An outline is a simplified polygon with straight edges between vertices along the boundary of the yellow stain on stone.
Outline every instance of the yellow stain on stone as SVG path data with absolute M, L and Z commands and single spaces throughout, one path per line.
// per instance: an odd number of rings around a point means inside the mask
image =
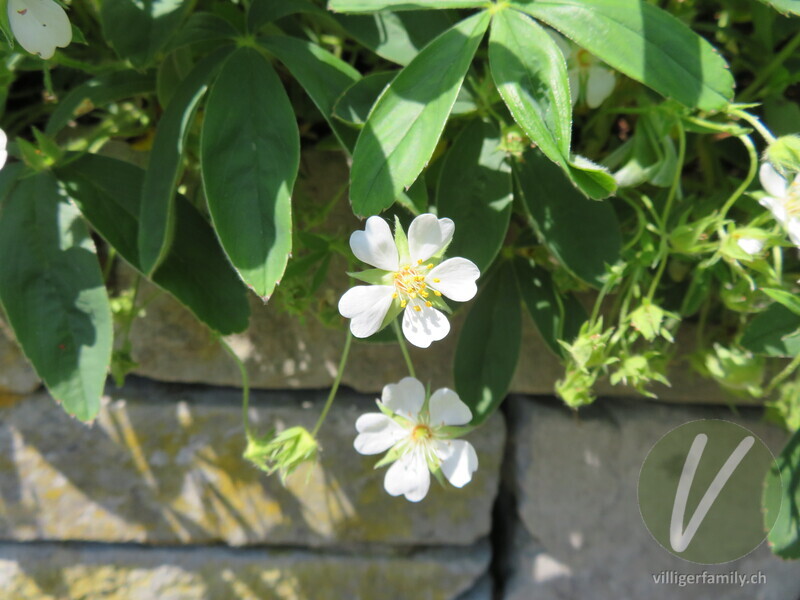
M 0 408 L 10 408 L 16 404 L 26 396 L 20 395 L 17 394 L 0 392 Z

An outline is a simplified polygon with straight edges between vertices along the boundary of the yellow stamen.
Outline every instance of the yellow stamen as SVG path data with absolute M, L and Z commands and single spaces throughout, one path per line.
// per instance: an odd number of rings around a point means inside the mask
M 443 296 L 442 295 L 442 293 L 437 290 L 434 290 L 434 294 L 439 297 Z
M 409 296 L 410 298 L 415 299 L 417 297 L 417 293 L 413 292 L 409 294 Z
M 413 308 L 415 311 L 419 312 L 421 311 L 421 307 L 417 305 L 414 305 Z
M 399 293 L 395 292 L 392 297 L 395 299 L 398 298 L 398 294 Z
M 430 301 L 426 301 L 425 304 L 428 307 L 432 307 L 432 302 Z
M 407 304 L 407 301 L 403 300 L 402 302 L 401 300 L 401 308 L 405 308 Z
M 435 266 L 431 263 L 427 265 L 427 269 L 431 269 Z
M 417 262 L 417 264 L 422 264 L 423 260 L 422 259 L 418 259 Z
M 434 283 L 438 283 L 440 282 L 440 278 L 434 278 L 433 281 Z

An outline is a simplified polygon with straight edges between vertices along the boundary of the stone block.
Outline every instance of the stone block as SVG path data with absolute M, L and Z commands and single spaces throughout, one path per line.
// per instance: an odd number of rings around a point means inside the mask
M 120 545 L 0 544 L 0 584 L 4 597 L 16 600 L 207 600 L 370 600 L 378 598 L 397 600 L 453 600 L 476 583 L 487 568 L 490 554 L 486 543 L 469 548 L 420 550 L 404 554 L 384 553 L 311 552 L 300 550 L 232 549 L 221 547 L 169 548 L 159 549 Z
M 685 422 L 707 418 L 732 420 L 755 432 L 776 454 L 787 440 L 787 433 L 762 421 L 760 411 L 742 408 L 737 414 L 722 407 L 682 407 L 631 401 L 601 401 L 576 415 L 554 402 L 534 401 L 518 397 L 510 399 L 510 441 L 514 448 L 510 482 L 516 492 L 520 522 L 513 540 L 509 564 L 512 575 L 506 588 L 505 600 L 610 600 L 646 598 L 656 600 L 677 598 L 708 599 L 721 597 L 746 600 L 796 600 L 800 595 L 800 562 L 784 562 L 771 554 L 765 543 L 744 558 L 721 565 L 702 566 L 677 558 L 661 547 L 651 536 L 641 518 L 637 501 L 638 474 L 648 452 L 663 435 Z M 694 584 L 679 588 L 677 584 L 656 584 L 652 578 L 667 570 L 679 573 L 728 573 L 734 570 L 746 575 L 763 573 L 767 584 L 729 585 Z
M 320 433 L 322 451 L 319 464 L 301 467 L 283 487 L 277 476 L 268 477 L 240 457 L 245 444 L 238 391 L 158 384 L 131 379 L 123 390 L 109 389 L 101 414 L 91 427 L 70 418 L 46 394 L 36 394 L 0 410 L 0 540 L 70 540 L 162 544 L 223 542 L 234 546 L 251 544 L 321 546 L 359 544 L 382 544 L 402 546 L 469 545 L 489 534 L 505 439 L 504 419 L 499 414 L 468 437 L 478 452 L 480 467 L 471 483 L 461 490 L 435 485 L 419 505 L 388 496 L 383 489 L 383 470 L 372 470 L 378 457 L 362 457 L 353 448 L 355 419 L 362 413 L 376 410 L 373 399 L 342 390 Z M 296 425 L 312 428 L 326 396 L 323 392 L 260 392 L 251 397 L 251 419 L 259 431 Z

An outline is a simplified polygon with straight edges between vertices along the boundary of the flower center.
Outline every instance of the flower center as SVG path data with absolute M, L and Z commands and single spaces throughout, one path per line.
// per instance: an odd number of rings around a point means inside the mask
M 411 434 L 411 440 L 415 442 L 427 442 L 433 438 L 433 432 L 431 428 L 427 425 L 423 424 L 418 424 L 412 429 Z
M 400 270 L 394 273 L 394 283 L 395 289 L 394 298 L 399 298 L 401 303 L 401 307 L 405 307 L 410 302 L 414 310 L 420 311 L 422 302 L 429 307 L 433 304 L 428 298 L 431 292 L 440 297 L 441 293 L 435 290 L 428 290 L 428 286 L 425 273 L 435 266 L 432 264 L 423 265 L 421 260 L 417 260 L 417 265 L 405 265 L 400 267 Z M 438 282 L 438 279 L 433 279 L 432 282 Z

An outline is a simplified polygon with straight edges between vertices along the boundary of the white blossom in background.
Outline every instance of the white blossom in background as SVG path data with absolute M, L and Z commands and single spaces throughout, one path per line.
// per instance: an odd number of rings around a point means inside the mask
M 11 29 L 16 39 L 25 50 L 44 59 L 49 59 L 54 55 L 56 47 L 65 47 L 72 41 L 72 28 L 66 13 L 60 5 L 52 0 L 8 0 L 7 9 L 8 18 Z
M 588 107 L 593 109 L 599 107 L 613 91 L 616 84 L 616 77 L 613 71 L 587 51 L 566 40 L 559 34 L 552 31 L 548 31 L 566 58 L 569 83 L 573 106 L 577 103 L 580 98 L 584 98 Z
M 762 198 L 759 202 L 770 211 L 774 217 L 786 230 L 792 243 L 800 249 L 800 174 L 796 175 L 791 183 L 783 176 L 769 163 L 765 161 L 760 168 L 760 180 L 764 189 L 769 195 Z
M 766 241 L 754 238 L 744 237 L 736 241 L 739 248 L 751 256 L 756 256 L 760 254 L 765 246 L 765 242 Z
M 8 155 L 7 148 L 7 136 L 5 132 L 0 128 L 0 169 L 2 169 L 5 164 L 7 160 Z
M 363 414 L 356 422 L 357 436 L 354 443 L 355 450 L 364 455 L 374 455 L 390 450 L 380 464 L 392 463 L 385 476 L 384 487 L 391 496 L 404 495 L 408 501 L 419 502 L 428 494 L 431 473 L 441 472 L 453 486 L 460 488 L 469 483 L 478 466 L 478 458 L 473 446 L 468 441 L 452 439 L 462 432 L 458 427 L 468 424 L 472 418 L 471 412 L 454 391 L 444 388 L 436 390 L 426 404 L 424 387 L 420 381 L 411 377 L 406 377 L 396 384 L 385 385 L 378 405 L 382 412 Z
M 351 319 L 350 330 L 356 338 L 366 338 L 378 331 L 402 311 L 402 330 L 409 343 L 425 349 L 434 341 L 442 340 L 450 330 L 449 321 L 443 312 L 448 310 L 441 296 L 460 302 L 471 300 L 477 292 L 476 281 L 480 275 L 477 265 L 466 259 L 458 257 L 442 260 L 444 252 L 451 241 L 454 231 L 453 221 L 446 218 L 439 219 L 433 213 L 416 216 L 410 225 L 407 237 L 398 223 L 394 238 L 385 219 L 375 216 L 368 218 L 364 230 L 354 232 L 350 238 L 350 246 L 356 257 L 376 269 L 352 275 L 370 284 L 351 288 L 340 299 L 338 308 L 343 317 Z

